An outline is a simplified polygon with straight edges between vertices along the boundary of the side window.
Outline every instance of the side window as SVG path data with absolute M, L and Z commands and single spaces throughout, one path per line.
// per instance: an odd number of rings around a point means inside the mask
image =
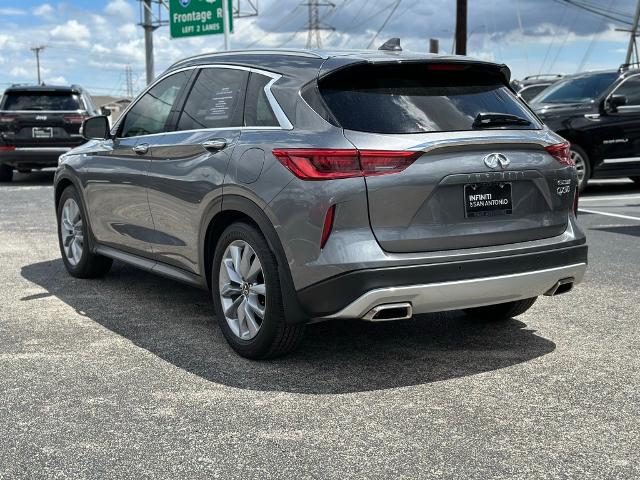
M 245 103 L 244 122 L 244 126 L 279 126 L 277 119 L 271 107 L 264 89 L 267 84 L 273 79 L 262 74 L 251 73 L 247 89 L 247 93 Z
M 188 78 L 188 72 L 179 72 L 168 77 L 157 84 L 140 98 L 127 114 L 123 122 L 121 130 L 120 137 L 128 137 L 158 133 L 165 131 L 165 126 L 173 105 L 180 91 L 185 84 Z
M 238 127 L 242 125 L 244 94 L 248 75 L 248 71 L 223 68 L 204 68 L 200 72 L 190 92 L 178 122 L 178 130 L 188 130 L 206 128 Z
M 623 95 L 627 97 L 627 103 L 620 108 L 624 109 L 626 107 L 633 107 L 637 109 L 640 105 L 640 75 L 637 75 L 630 78 L 621 84 L 619 88 L 613 92 L 616 95 Z

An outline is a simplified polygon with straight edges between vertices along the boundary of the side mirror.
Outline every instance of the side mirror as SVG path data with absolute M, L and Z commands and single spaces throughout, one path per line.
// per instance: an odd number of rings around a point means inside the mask
M 610 96 L 607 100 L 607 106 L 610 111 L 615 112 L 617 111 L 618 107 L 622 106 L 627 104 L 628 98 L 624 95 L 619 95 L 615 94 Z
M 112 112 L 112 110 L 108 108 L 103 106 L 100 110 L 101 111 L 101 115 L 106 116 L 110 116 Z
M 85 120 L 82 124 L 80 132 L 83 137 L 88 140 L 96 139 L 103 140 L 110 138 L 110 131 L 108 119 L 106 116 L 95 116 Z

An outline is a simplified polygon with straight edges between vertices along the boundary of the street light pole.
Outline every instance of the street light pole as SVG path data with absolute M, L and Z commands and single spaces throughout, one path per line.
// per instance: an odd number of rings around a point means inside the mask
M 155 75 L 154 72 L 153 36 L 153 32 L 155 28 L 152 23 L 152 0 L 144 0 L 142 7 L 144 11 L 143 14 L 144 21 L 142 25 L 144 30 L 145 48 L 146 79 L 147 84 L 150 84 L 153 80 Z
M 459 55 L 466 55 L 467 51 L 467 0 L 457 0 L 456 9 L 456 18 L 455 41 L 455 53 Z
M 230 14 L 229 9 L 228 0 L 222 0 L 223 21 L 224 43 L 224 50 L 227 51 L 230 49 L 230 37 L 229 33 L 230 29 Z
M 40 52 L 44 50 L 47 46 L 42 45 L 31 48 L 32 49 L 30 50 L 34 52 L 36 56 L 37 70 L 37 82 L 39 86 L 41 83 L 40 60 L 39 59 Z

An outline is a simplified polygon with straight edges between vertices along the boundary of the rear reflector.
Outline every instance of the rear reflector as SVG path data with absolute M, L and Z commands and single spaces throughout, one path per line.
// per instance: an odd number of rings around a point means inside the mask
M 0 118 L 0 123 L 10 123 L 14 121 L 15 121 L 16 117 L 15 116 L 5 115 L 1 115 Z
M 335 212 L 335 205 L 331 205 L 327 211 L 324 222 L 323 227 L 320 245 L 321 250 L 324 247 L 330 235 L 332 230 Z
M 63 119 L 65 123 L 76 124 L 81 124 L 85 119 L 89 118 L 89 117 L 81 115 L 64 115 Z
M 570 142 L 565 142 L 563 143 L 557 144 L 545 147 L 545 150 L 556 159 L 559 163 L 570 166 L 574 166 L 575 162 L 571 159 L 570 148 Z
M 0 151 L 14 151 L 16 147 L 14 146 L 0 146 Z
M 391 151 L 344 149 L 274 149 L 273 154 L 283 165 L 299 178 L 303 180 L 324 180 L 382 175 L 401 172 L 421 156 L 423 152 L 403 151 Z

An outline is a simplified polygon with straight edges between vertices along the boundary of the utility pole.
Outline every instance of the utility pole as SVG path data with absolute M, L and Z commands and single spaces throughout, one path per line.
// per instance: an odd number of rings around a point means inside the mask
M 456 9 L 456 19 L 455 42 L 455 53 L 459 55 L 466 55 L 467 51 L 467 0 L 457 0 Z
M 625 64 L 630 65 L 632 56 L 635 49 L 637 63 L 640 63 L 640 56 L 638 55 L 636 43 L 636 38 L 639 20 L 640 18 L 640 0 L 638 0 L 634 17 L 633 25 L 631 30 L 627 52 L 625 60 Z
M 143 16 L 144 20 L 142 26 L 144 30 L 145 48 L 146 81 L 149 85 L 153 80 L 155 76 L 154 71 L 153 37 L 153 32 L 157 27 L 154 26 L 152 22 L 152 0 L 143 0 Z
M 222 0 L 223 22 L 224 44 L 224 50 L 229 52 L 230 46 L 230 40 L 229 36 L 230 30 L 230 15 L 229 8 L 227 0 Z
M 440 53 L 439 52 L 439 41 L 438 39 L 430 38 L 429 41 L 429 53 L 436 54 Z
M 303 4 L 308 6 L 308 27 L 307 25 L 308 32 L 306 48 L 322 48 L 321 36 L 320 31 L 323 30 L 335 30 L 334 27 L 322 24 L 319 13 L 321 7 L 334 7 L 335 5 L 329 1 L 319 0 L 309 0 L 307 4 Z
M 36 58 L 37 68 L 37 82 L 39 86 L 41 83 L 40 60 L 40 52 L 44 50 L 46 47 L 45 45 L 42 45 L 31 48 L 31 49 L 35 54 Z

